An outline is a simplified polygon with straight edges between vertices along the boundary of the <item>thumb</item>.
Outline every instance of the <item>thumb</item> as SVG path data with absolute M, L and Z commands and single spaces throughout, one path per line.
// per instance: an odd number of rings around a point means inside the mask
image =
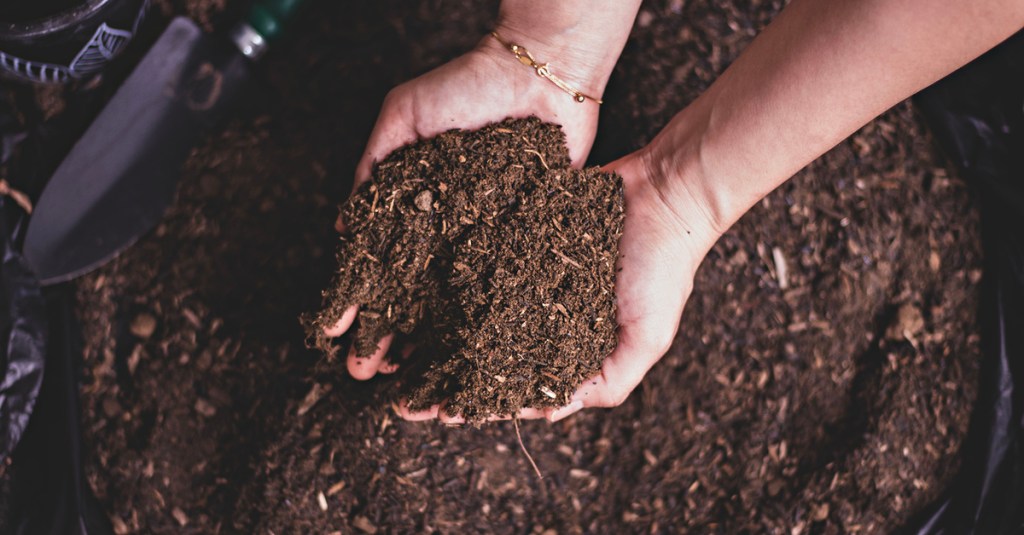
M 657 352 L 635 347 L 626 340 L 620 340 L 620 345 L 603 361 L 601 372 L 586 380 L 573 396 L 572 401 L 581 401 L 584 407 L 613 407 L 621 405 L 639 384 L 650 369 L 661 357 L 664 352 Z

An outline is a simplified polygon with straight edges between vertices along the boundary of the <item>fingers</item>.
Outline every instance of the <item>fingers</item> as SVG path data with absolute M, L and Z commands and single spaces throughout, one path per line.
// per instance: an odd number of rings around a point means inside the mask
M 443 424 L 462 424 L 466 422 L 463 416 L 452 416 L 447 413 L 443 404 L 438 411 L 437 417 Z M 519 411 L 515 417 L 522 420 L 527 419 L 539 419 L 545 417 L 545 413 L 542 409 L 524 408 Z M 492 415 L 485 420 L 489 422 L 510 420 L 514 417 L 510 415 Z
M 465 418 L 461 416 L 450 415 L 445 410 L 444 403 L 435 405 L 423 410 L 415 411 L 411 410 L 408 405 L 408 401 L 403 399 L 399 403 L 397 407 L 398 416 L 408 421 L 424 421 L 436 419 L 445 424 L 452 425 L 465 423 Z M 524 408 L 515 416 L 519 419 L 539 419 L 545 417 L 545 411 L 540 409 Z M 487 421 L 501 421 L 513 419 L 510 415 L 495 415 L 488 418 Z
M 515 416 L 519 419 L 536 419 L 543 418 L 552 423 L 562 420 L 587 407 L 614 407 L 622 404 L 664 352 L 642 350 L 638 350 L 627 343 L 620 343 L 619 347 L 604 361 L 601 372 L 586 381 L 573 396 L 571 402 L 563 407 L 542 409 L 524 408 Z M 403 400 L 399 406 L 398 415 L 407 421 L 423 421 L 436 419 L 445 424 L 462 424 L 466 421 L 464 417 L 448 413 L 444 403 L 433 406 L 425 410 L 413 411 L 408 408 L 407 402 Z M 486 421 L 502 421 L 512 419 L 512 415 L 491 415 Z M 378 369 L 382 373 L 391 373 Z
M 440 405 L 434 405 L 426 409 L 417 411 L 410 410 L 407 400 L 403 399 L 398 403 L 398 415 L 402 418 L 408 421 L 421 421 L 432 420 L 437 418 L 440 409 Z
M 386 361 L 378 367 L 378 373 L 385 374 L 393 374 L 399 369 L 400 365 L 398 362 Z M 400 356 L 401 362 L 407 361 L 415 349 L 414 344 L 405 344 L 400 352 Z
M 545 412 L 544 416 L 549 422 L 554 423 L 574 414 L 585 407 L 582 400 L 574 400 L 570 404 L 560 408 L 554 409 L 550 409 Z
M 352 377 L 358 380 L 367 380 L 373 377 L 377 373 L 383 362 L 394 336 L 395 335 L 387 335 L 377 342 L 378 348 L 373 354 L 368 357 L 363 357 L 357 356 L 354 343 L 350 351 L 347 360 L 347 367 L 349 372 Z
M 398 363 L 387 361 L 385 359 L 388 350 L 393 340 L 394 335 L 389 335 L 378 341 L 378 349 L 369 357 L 356 357 L 354 344 L 350 349 L 347 359 L 347 366 L 351 376 L 361 381 L 371 378 L 377 373 L 388 374 L 395 373 L 399 367 Z M 350 329 L 358 314 L 358 306 L 352 306 L 347 309 L 339 320 L 331 327 L 324 329 L 324 335 L 331 337 L 337 337 L 342 335 Z M 402 350 L 402 358 L 407 359 L 415 347 L 408 343 Z
M 345 310 L 341 317 L 333 326 L 324 329 L 324 334 L 329 337 L 333 338 L 341 336 L 350 328 L 357 316 L 359 307 L 354 305 Z

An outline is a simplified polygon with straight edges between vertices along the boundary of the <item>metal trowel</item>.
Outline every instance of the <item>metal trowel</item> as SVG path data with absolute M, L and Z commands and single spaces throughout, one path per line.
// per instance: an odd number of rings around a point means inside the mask
M 43 284 L 54 284 L 85 274 L 117 255 L 158 223 L 174 197 L 182 164 L 203 133 L 225 116 L 238 92 L 247 85 L 251 65 L 280 34 L 303 0 L 257 0 L 246 18 L 227 35 L 206 34 L 191 20 L 181 17 L 174 19 L 101 111 L 61 163 L 39 197 L 25 233 L 23 253 Z

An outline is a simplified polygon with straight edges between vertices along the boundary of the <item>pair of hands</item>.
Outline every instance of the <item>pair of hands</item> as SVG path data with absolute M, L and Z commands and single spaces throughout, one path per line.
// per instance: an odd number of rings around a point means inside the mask
M 583 384 L 568 406 L 556 409 L 525 409 L 516 417 L 558 420 L 586 407 L 611 407 L 621 404 L 670 346 L 675 337 L 683 307 L 691 291 L 694 272 L 717 235 L 704 210 L 681 210 L 688 202 L 675 202 L 673 188 L 665 187 L 671 156 L 650 145 L 604 167 L 623 176 L 626 212 L 616 284 L 619 328 L 617 348 L 604 360 L 600 374 Z M 400 146 L 456 128 L 473 129 L 511 117 L 537 116 L 545 121 L 562 125 L 574 166 L 583 164 L 592 146 L 598 122 L 598 105 L 590 100 L 580 103 L 518 64 L 509 52 L 487 39 L 473 51 L 392 90 L 387 97 L 356 173 L 356 187 L 370 178 L 372 165 Z M 384 361 L 394 337 L 388 336 L 378 342 L 378 351 L 369 357 L 357 357 L 352 350 L 347 357 L 347 368 L 355 379 L 366 380 L 379 373 L 393 373 L 397 367 Z M 461 419 L 445 413 L 441 405 L 422 412 L 411 412 L 403 403 L 399 414 L 409 420 L 439 419 L 446 423 L 458 423 Z M 326 334 L 335 338 L 350 329 L 358 313 L 357 307 L 351 307 Z
M 601 373 L 584 384 L 569 406 L 552 411 L 525 410 L 519 417 L 558 419 L 584 407 L 608 407 L 621 403 L 671 344 L 698 264 L 723 231 L 766 194 L 877 115 L 1020 31 L 1024 15 L 1024 4 L 1007 0 L 952 1 L 940 11 L 925 0 L 886 2 L 793 0 L 698 99 L 689 104 L 648 146 L 606 166 L 624 178 L 626 215 L 616 287 L 619 326 L 619 346 L 605 359 Z M 404 144 L 454 128 L 476 128 L 505 118 L 533 115 L 564 127 L 574 165 L 581 165 L 589 152 L 597 126 L 597 106 L 590 101 L 580 104 L 521 65 L 487 37 L 475 51 L 395 89 L 387 99 L 357 172 L 357 182 L 368 180 L 373 162 Z M 497 23 L 503 35 L 515 39 L 531 32 L 528 46 L 549 47 L 538 55 L 578 69 L 568 79 L 587 93 L 598 95 L 623 47 L 640 0 L 502 0 Z M 379 343 L 380 350 L 359 367 L 351 356 L 347 368 L 359 380 L 395 370 L 382 364 L 391 337 Z M 422 413 L 401 412 L 407 419 L 439 419 L 454 422 L 439 406 Z M 357 314 L 353 308 L 327 334 L 337 337 L 350 328 Z

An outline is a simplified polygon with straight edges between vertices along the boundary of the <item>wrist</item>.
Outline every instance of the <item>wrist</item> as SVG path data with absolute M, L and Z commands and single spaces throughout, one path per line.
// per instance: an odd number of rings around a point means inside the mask
M 538 63 L 550 65 L 551 72 L 582 93 L 597 98 L 601 97 L 631 29 L 638 7 L 637 0 L 569 0 L 557 2 L 529 0 L 503 0 L 495 30 L 506 41 L 526 48 Z M 492 36 L 486 35 L 477 48 L 503 62 L 509 62 L 509 69 L 519 69 L 524 77 L 530 75 L 537 79 L 536 74 L 516 63 L 511 52 Z M 594 14 L 600 6 L 593 6 L 594 2 L 608 5 L 600 14 Z M 551 86 L 547 90 L 562 91 L 556 87 Z
M 646 238 L 660 242 L 666 247 L 665 251 L 682 272 L 694 273 L 702 260 L 721 236 L 725 230 L 716 220 L 698 185 L 703 182 L 698 167 L 677 168 L 653 143 L 606 166 L 605 170 L 617 172 L 623 178 L 626 204 L 627 222 L 632 218 L 648 219 L 653 230 Z
M 652 188 L 676 216 L 687 227 L 699 229 L 695 243 L 701 258 L 739 217 L 729 190 L 720 190 L 714 174 L 714 168 L 708 164 L 702 142 L 706 123 L 699 117 L 685 111 L 679 114 L 646 146 L 638 152 L 639 159 L 645 161 L 646 173 Z
M 657 185 L 666 199 L 690 210 L 697 210 L 715 232 L 715 240 L 745 214 L 749 209 L 774 188 L 765 184 L 777 184 L 780 180 L 769 180 L 765 177 L 774 167 L 772 163 L 738 151 L 715 128 L 715 92 L 713 87 L 685 109 L 676 115 L 645 149 L 651 153 L 652 166 L 656 169 Z

